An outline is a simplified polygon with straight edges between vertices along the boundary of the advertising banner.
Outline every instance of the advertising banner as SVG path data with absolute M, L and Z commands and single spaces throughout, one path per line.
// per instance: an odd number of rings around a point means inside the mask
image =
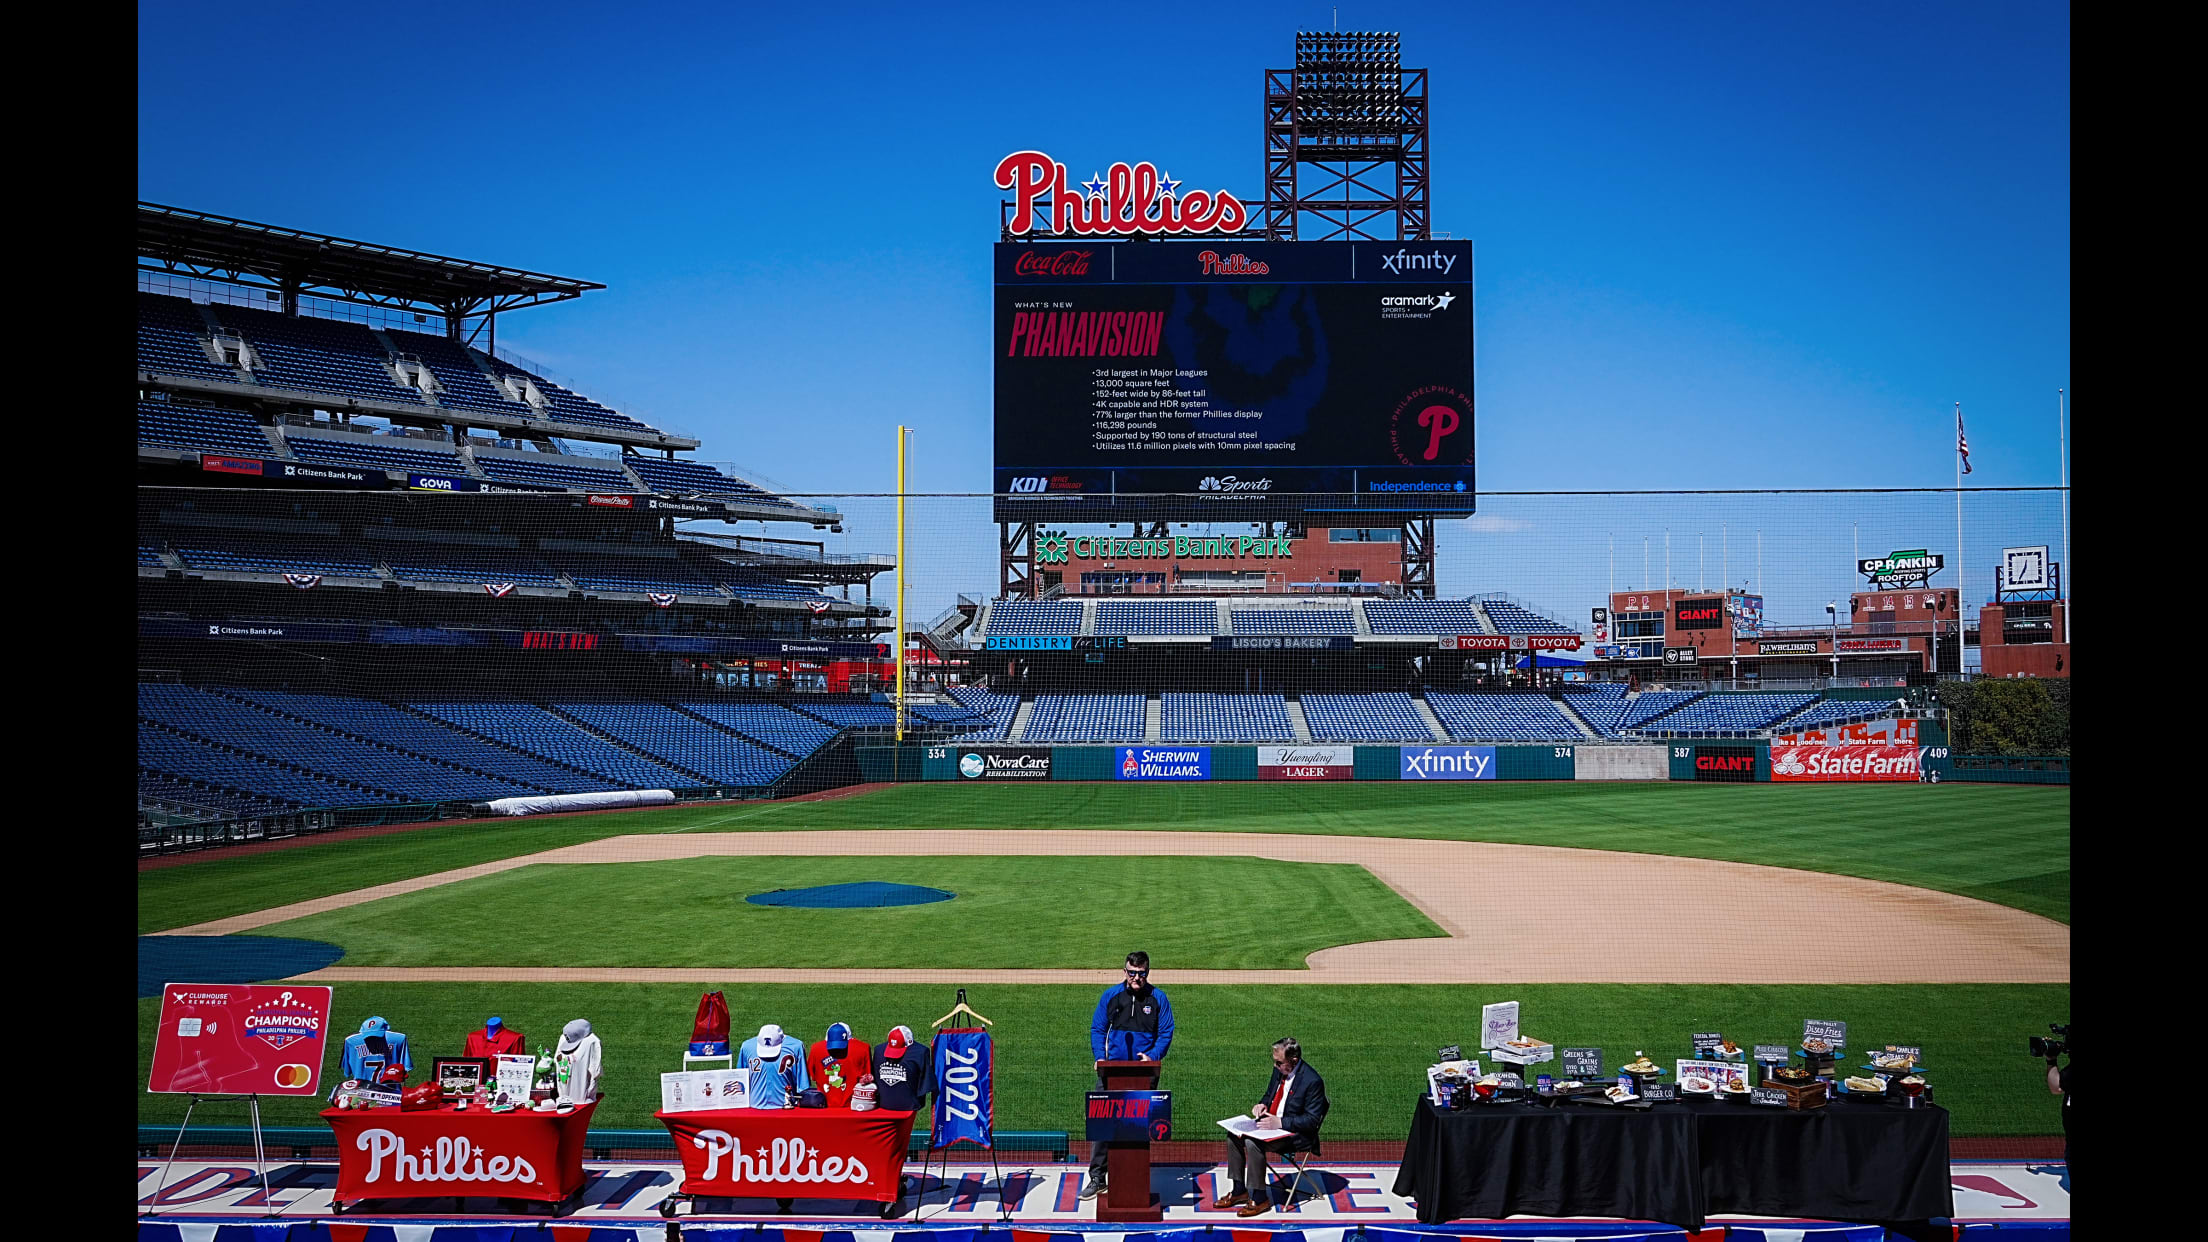
M 1171 1095 L 1169 1091 L 1136 1090 L 1132 1091 L 1092 1091 L 1087 1093 L 1085 1140 L 1091 1142 L 1163 1142 L 1171 1137 Z
M 201 454 L 201 465 L 202 471 L 251 475 L 261 475 L 266 463 L 260 459 L 208 454 Z
M 1682 598 L 1674 602 L 1673 630 L 1699 630 L 1724 628 L 1726 611 L 1724 597 Z
M 1493 780 L 1496 772 L 1496 748 L 1492 746 L 1428 746 L 1399 748 L 1399 778 L 1406 780 Z
M 842 1109 L 762 1109 L 750 1108 L 657 1116 L 672 1136 L 683 1165 L 683 1194 L 733 1198 L 824 1198 L 895 1202 L 915 1113 L 879 1109 L 859 1112 Z
M 339 1158 L 335 1199 L 339 1202 L 463 1195 L 557 1202 L 574 1194 L 584 1183 L 582 1160 L 585 1138 L 597 1101 L 590 1101 L 563 1115 L 526 1112 L 491 1114 L 480 1109 L 463 1112 L 442 1108 L 408 1112 L 385 1108 L 366 1111 L 325 1110 L 322 1115 L 332 1129 Z
M 1771 779 L 1776 782 L 1843 781 L 1918 781 L 1926 751 L 1919 745 L 1918 720 L 1890 718 L 1780 734 L 1771 741 Z M 1879 705 L 1865 702 L 1867 711 Z
M 1053 750 L 1048 747 L 1022 748 L 999 748 L 964 749 L 959 755 L 957 767 L 960 780 L 1049 780 L 1051 776 Z
M 1837 651 L 1842 654 L 1898 653 L 1910 650 L 1908 639 L 1898 637 L 1854 638 L 1842 637 L 1837 641 Z
M 1120 747 L 1116 766 L 1117 778 L 1121 780 L 1210 780 L 1211 747 L 1160 747 L 1140 746 L 1136 747 Z
M 320 1070 L 327 1049 L 332 990 L 329 986 L 185 983 L 164 985 L 148 1090 L 154 1093 L 241 1094 L 317 1096 Z
M 472 478 L 452 476 L 430 475 L 409 472 L 407 486 L 409 490 L 452 492 L 474 492 L 479 490 L 479 481 Z
M 1257 751 L 1258 779 L 1265 781 L 1296 780 L 1353 780 L 1355 747 L 1351 746 L 1258 746 Z
M 1756 749 L 1751 746 L 1730 746 L 1696 745 L 1693 749 L 1694 779 L 1698 781 L 1754 782 Z
M 933 1145 L 947 1148 L 966 1141 L 984 1148 L 993 1147 L 993 1041 L 988 1031 L 976 1029 L 947 1029 L 939 1032 L 932 1051 L 936 1095 L 933 1110 Z
M 1436 647 L 1441 650 L 1475 651 L 1486 650 L 1579 650 L 1584 640 L 1580 634 L 1534 634 L 1530 635 L 1473 635 L 1441 636 Z
M 1210 638 L 1210 646 L 1215 650 L 1254 651 L 1277 650 L 1347 650 L 1354 648 L 1354 640 L 1351 636 L 1295 635 L 1268 636 L 1215 635 Z
M 304 482 L 340 484 L 348 486 L 385 487 L 389 478 L 383 470 L 303 462 L 270 461 L 265 463 L 262 473 L 268 476 Z
M 994 489 L 997 521 L 1073 519 L 1076 512 L 1126 516 L 1162 505 L 1181 512 L 1197 500 L 1221 505 L 1315 492 L 1343 496 L 1337 507 L 1468 513 L 1475 507 L 1471 243 L 1272 242 L 1239 240 L 1132 246 L 1020 240 L 996 246 Z
M 1814 655 L 1819 653 L 1819 643 L 1814 640 L 1777 640 L 1765 639 L 1760 641 L 1758 651 L 1763 655 Z
M 1742 595 L 1727 596 L 1733 620 L 1733 630 L 1735 637 L 1755 637 L 1763 631 L 1764 598 L 1760 595 Z

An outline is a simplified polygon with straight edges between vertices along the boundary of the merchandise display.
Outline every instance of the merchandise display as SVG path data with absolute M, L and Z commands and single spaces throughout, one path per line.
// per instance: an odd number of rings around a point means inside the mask
M 566 1024 L 555 1057 L 558 1102 L 567 1105 L 586 1103 L 598 1099 L 598 1083 L 602 1073 L 602 1046 L 587 1020 L 578 1018 Z
M 730 1018 L 724 994 L 716 990 L 704 993 L 701 997 L 694 1022 L 692 1036 L 688 1051 L 690 1056 L 699 1058 L 731 1056 L 730 1029 Z
M 526 1040 L 523 1034 L 504 1025 L 502 1018 L 492 1015 L 482 1028 L 469 1032 L 461 1055 L 467 1057 L 495 1058 L 506 1055 L 525 1054 L 527 1050 Z
M 824 1038 L 812 1045 L 807 1055 L 807 1066 L 812 1084 L 825 1092 L 830 1106 L 843 1107 L 848 1105 L 853 1090 L 860 1079 L 870 1074 L 872 1069 L 872 1049 L 865 1041 L 853 1039 L 849 1023 L 835 1022 L 830 1025 Z
M 340 1065 L 339 1078 L 392 1083 L 402 1081 L 413 1068 L 407 1036 L 391 1029 L 388 1022 L 380 1016 L 373 1016 L 363 1021 L 358 1033 L 345 1037 Z
M 931 1046 L 916 1040 L 910 1027 L 901 1025 L 893 1028 L 886 1037 L 874 1068 L 878 1108 L 894 1111 L 917 1111 L 924 1107 L 934 1090 Z
M 752 1108 L 790 1108 L 795 1106 L 798 1093 L 813 1085 L 801 1043 L 787 1036 L 780 1024 L 769 1023 L 761 1026 L 757 1035 L 744 1041 L 737 1057 L 739 1065 L 752 1071 Z

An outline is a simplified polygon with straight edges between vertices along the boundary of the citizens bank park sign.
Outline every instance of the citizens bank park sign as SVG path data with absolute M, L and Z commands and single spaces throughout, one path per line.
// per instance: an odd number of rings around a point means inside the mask
M 1121 161 L 1078 185 L 1078 192 L 1069 185 L 1067 167 L 1040 151 L 1022 150 L 1003 157 L 993 173 L 996 187 L 1016 193 L 1014 208 L 1008 227 L 1013 235 L 1029 235 L 1037 222 L 1038 209 L 1047 211 L 1048 233 L 1071 236 L 1232 234 L 1248 226 L 1249 210 L 1237 197 L 1225 191 L 1181 190 L 1182 183 L 1146 160 L 1132 165 Z

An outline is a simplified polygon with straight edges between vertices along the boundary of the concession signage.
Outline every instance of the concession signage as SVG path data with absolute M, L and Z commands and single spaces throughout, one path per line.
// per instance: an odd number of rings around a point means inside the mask
M 1568 1079 L 1575 1079 L 1585 1082 L 1601 1078 L 1602 1049 L 1598 1047 L 1585 1048 L 1565 1048 L 1561 1050 L 1562 1073 Z

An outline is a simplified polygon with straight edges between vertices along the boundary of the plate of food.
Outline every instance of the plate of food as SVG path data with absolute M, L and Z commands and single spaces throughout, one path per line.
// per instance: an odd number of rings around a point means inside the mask
M 1884 1080 L 1873 1077 L 1848 1076 L 1843 1081 L 1844 1090 L 1852 1093 L 1875 1094 L 1883 1094 L 1885 1090 Z
M 1729 1079 L 1721 1087 L 1719 1093 L 1721 1097 L 1737 1102 L 1747 1100 L 1751 1094 L 1751 1089 L 1745 1079 Z
M 1686 1079 L 1679 1084 L 1680 1088 L 1687 1092 L 1697 1094 L 1711 1094 L 1717 1089 L 1716 1085 L 1706 1078 L 1691 1077 Z
M 1915 1056 L 1899 1053 L 1873 1053 L 1870 1057 L 1870 1068 L 1885 1071 L 1907 1071 L 1921 1067 Z
M 1620 1104 L 1639 1099 L 1637 1095 L 1622 1086 L 1612 1086 L 1603 1093 L 1604 1097 L 1614 1104 Z
M 1815 1076 L 1806 1069 L 1798 1066 L 1789 1065 L 1780 1067 L 1773 1071 L 1771 1076 L 1774 1080 L 1787 1085 L 1796 1085 L 1805 1084 L 1813 1080 Z
M 1823 1054 L 1831 1051 L 1831 1045 L 1825 1040 L 1821 1038 L 1810 1038 L 1804 1040 L 1801 1046 L 1806 1053 Z
M 1662 1073 L 1661 1068 L 1654 1062 L 1646 1057 L 1645 1053 L 1637 1050 L 1636 1059 L 1621 1066 L 1621 1071 L 1628 1074 L 1647 1075 Z

